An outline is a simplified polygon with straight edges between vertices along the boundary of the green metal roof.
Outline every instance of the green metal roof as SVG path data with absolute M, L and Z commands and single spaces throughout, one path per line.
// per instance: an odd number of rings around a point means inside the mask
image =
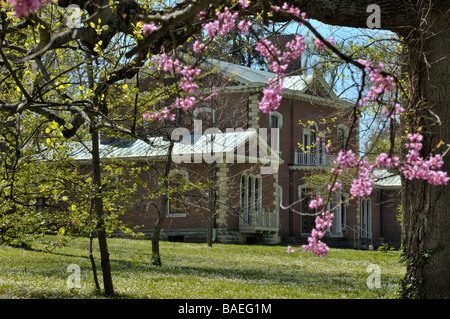
M 381 170 L 374 170 L 374 175 L 376 176 L 375 185 L 376 188 L 400 188 L 401 186 L 401 180 L 400 175 L 396 174 L 385 169 Z
M 259 145 L 258 152 L 255 158 L 258 161 L 263 163 L 275 160 L 282 162 L 280 158 L 260 136 L 256 130 L 252 129 L 247 130 L 209 134 L 180 136 L 180 140 L 175 143 L 172 152 L 172 158 L 183 158 L 196 155 L 202 155 L 204 159 L 206 155 L 211 155 L 211 149 L 216 154 L 224 154 L 231 153 L 238 157 L 247 155 L 238 152 L 245 147 L 249 148 L 247 141 L 254 139 L 256 144 L 249 144 L 253 146 Z M 166 157 L 169 149 L 170 142 L 162 137 L 150 137 L 147 142 L 142 140 L 130 140 L 116 139 L 106 143 L 100 143 L 100 158 L 105 159 L 141 160 L 150 159 L 156 159 Z M 90 161 L 92 157 L 90 152 L 91 148 L 91 141 L 83 143 L 70 143 L 68 155 L 75 161 Z M 51 160 L 52 154 L 43 152 L 40 156 L 42 160 Z M 265 157 L 261 152 L 262 147 L 266 149 L 269 157 Z M 248 154 L 247 160 L 254 157 Z

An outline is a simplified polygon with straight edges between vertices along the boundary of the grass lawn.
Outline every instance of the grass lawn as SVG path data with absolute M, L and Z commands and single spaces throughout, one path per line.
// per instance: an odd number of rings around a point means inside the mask
M 397 285 L 405 272 L 405 264 L 399 262 L 399 252 L 391 251 L 387 252 L 332 249 L 327 257 L 320 259 L 309 253 L 300 252 L 293 255 L 287 255 L 285 246 L 231 245 L 214 244 L 213 248 L 207 248 L 205 244 L 175 243 L 161 242 L 162 266 L 151 266 L 151 241 L 112 238 L 108 240 L 115 292 L 119 298 L 173 298 L 254 299 L 305 298 L 396 298 Z M 0 245 L 0 298 L 103 298 L 95 294 L 90 262 L 88 256 L 88 238 L 71 238 L 67 245 L 56 249 L 51 254 L 44 249 L 51 236 L 33 243 L 29 250 Z M 69 288 L 66 281 L 73 273 L 67 271 L 69 264 L 76 264 L 80 266 L 80 288 Z M 371 264 L 380 270 L 380 288 L 369 288 L 367 282 L 373 283 L 377 273 L 368 271 Z M 99 253 L 95 251 L 98 272 L 101 277 Z

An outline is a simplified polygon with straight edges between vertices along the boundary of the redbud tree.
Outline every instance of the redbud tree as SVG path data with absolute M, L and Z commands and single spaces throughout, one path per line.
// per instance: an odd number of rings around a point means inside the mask
M 179 78 L 176 96 L 170 104 L 145 110 L 135 117 L 166 122 L 175 121 L 179 113 L 192 111 L 202 101 L 214 98 L 214 94 L 203 96 L 195 80 L 203 74 L 194 59 L 184 59 L 176 55 L 176 48 L 195 35 L 194 53 L 201 56 L 214 38 L 224 36 L 236 28 L 244 34 L 248 33 L 256 19 L 278 21 L 291 21 L 306 26 L 310 31 L 317 49 L 330 51 L 337 57 L 360 71 L 362 81 L 353 110 L 354 124 L 358 123 L 361 107 L 368 103 L 376 103 L 394 90 L 401 92 L 398 97 L 382 104 L 380 108 L 385 121 L 401 121 L 409 132 L 404 137 L 403 154 L 397 157 L 391 151 L 379 154 L 373 159 L 359 156 L 358 150 L 345 148 L 340 151 L 331 171 L 333 177 L 328 184 L 329 195 L 341 188 L 340 177 L 347 169 L 357 171 L 349 190 L 354 198 L 370 196 L 375 178 L 374 168 L 394 169 L 404 180 L 403 202 L 408 270 L 404 286 L 404 297 L 449 296 L 449 277 L 448 218 L 445 214 L 448 198 L 445 192 L 449 178 L 447 165 L 443 159 L 447 150 L 443 147 L 448 140 L 448 118 L 446 112 L 450 94 L 443 84 L 448 78 L 449 64 L 443 50 L 449 47 L 449 40 L 441 35 L 448 33 L 448 20 L 449 4 L 444 1 L 435 2 L 379 0 L 354 3 L 335 0 L 319 1 L 296 0 L 288 1 L 220 1 L 202 0 L 182 1 L 170 8 L 163 9 L 163 4 L 154 2 L 120 1 L 113 3 L 106 1 L 59 0 L 58 5 L 38 0 L 16 1 L 10 0 L 10 10 L 2 11 L 2 21 L 0 54 L 6 80 L 17 88 L 14 95 L 3 93 L 0 109 L 11 113 L 27 111 L 37 113 L 64 125 L 70 123 L 62 133 L 66 136 L 72 136 L 82 124 L 93 120 L 92 115 L 106 117 L 111 109 L 110 89 L 125 79 L 133 79 L 144 66 L 157 67 L 160 73 Z M 356 27 L 366 27 L 368 15 L 366 10 L 373 1 L 382 13 L 381 27 L 397 33 L 405 47 L 404 54 L 403 77 L 399 78 L 386 71 L 381 61 L 360 60 L 356 57 L 346 55 L 335 47 L 333 38 L 325 38 L 313 28 L 308 19 L 315 18 L 327 23 Z M 94 84 L 84 93 L 67 87 L 71 81 L 61 75 L 70 73 L 70 66 L 56 78 L 45 77 L 45 84 L 26 85 L 22 70 L 34 61 L 45 76 L 42 60 L 48 63 L 52 59 L 58 59 L 58 53 L 66 52 L 66 59 L 75 56 L 77 50 L 83 51 L 91 61 L 104 61 L 104 69 L 96 73 Z M 302 56 L 305 49 L 305 35 L 297 34 L 294 39 L 283 47 L 278 47 L 268 39 L 259 39 L 255 49 L 266 59 L 269 70 L 276 74 L 263 91 L 259 107 L 262 113 L 270 113 L 278 108 L 284 89 L 283 83 L 288 64 Z M 322 257 L 327 256 L 328 248 L 321 240 L 333 220 L 333 212 L 326 210 L 328 198 L 316 198 L 308 204 L 317 210 L 315 228 L 303 249 Z M 70 5 L 78 5 L 84 15 L 81 26 L 69 29 L 53 25 L 56 21 L 48 7 L 66 8 Z M 35 38 L 24 47 L 17 47 L 14 43 L 23 31 L 31 29 Z M 58 82 L 56 89 L 65 89 L 69 96 L 62 94 L 57 98 L 47 88 Z M 105 120 L 100 124 L 131 133 L 135 133 Z M 74 59 L 75 68 L 84 65 L 85 61 Z M 419 196 L 412 196 L 412 190 L 420 190 Z M 113 56 L 111 47 L 118 49 Z M 79 76 L 78 83 L 82 83 L 84 78 Z

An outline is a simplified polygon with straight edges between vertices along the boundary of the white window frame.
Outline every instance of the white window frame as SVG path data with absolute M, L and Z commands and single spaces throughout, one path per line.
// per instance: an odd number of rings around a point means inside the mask
M 271 138 L 271 148 L 277 152 L 281 151 L 280 150 L 280 134 L 283 123 L 283 115 L 276 111 L 274 111 L 269 114 L 269 123 Z M 272 127 L 272 117 L 275 117 L 279 120 L 277 121 L 278 127 L 276 128 Z
M 366 197 L 361 199 L 361 237 L 366 237 L 364 238 L 372 239 L 372 201 L 370 197 Z

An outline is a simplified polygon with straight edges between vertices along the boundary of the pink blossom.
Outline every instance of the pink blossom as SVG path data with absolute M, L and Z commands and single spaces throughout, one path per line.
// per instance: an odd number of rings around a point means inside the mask
M 281 8 L 286 11 L 287 11 L 297 17 L 301 17 L 300 16 L 301 11 L 296 7 L 292 6 L 290 6 L 285 2 Z M 302 18 L 304 19 L 305 15 L 303 13 Z
M 323 205 L 323 199 L 321 198 L 317 199 L 319 200 L 314 199 L 310 201 L 309 206 L 312 209 L 316 209 Z
M 185 95 L 176 99 L 174 104 L 170 106 L 170 108 L 166 107 L 159 112 L 152 112 L 148 111 L 142 115 L 144 119 L 163 120 L 167 120 L 171 121 L 175 120 L 175 114 L 171 113 L 171 108 L 179 108 L 186 112 L 187 111 L 193 108 L 196 103 L 196 97 L 192 95 L 196 94 L 198 88 L 198 84 L 194 82 L 195 77 L 201 75 L 201 70 L 197 68 L 193 68 L 190 66 L 183 66 L 179 60 L 170 57 L 163 53 L 158 57 L 153 59 L 152 62 L 159 65 L 160 71 L 170 73 L 182 75 L 179 86 L 183 91 Z
M 275 60 L 281 55 L 281 52 L 274 46 L 270 40 L 266 39 L 261 39 L 263 40 L 258 41 L 255 48 L 264 58 L 268 60 L 269 64 L 270 63 Z
M 358 162 L 356 155 L 351 151 L 353 150 L 347 150 L 342 149 L 339 153 L 338 156 L 334 161 L 334 165 L 341 169 L 346 169 L 349 171 L 353 168 L 357 167 L 359 160 Z
M 50 0 L 8 0 L 8 1 L 14 8 L 15 13 L 16 17 L 27 17 L 31 14 L 33 14 L 38 10 L 43 7 L 44 3 L 49 3 L 52 1 Z
M 191 109 L 192 109 L 195 104 L 196 100 L 195 97 L 191 96 L 187 96 L 189 97 L 181 98 L 177 98 L 173 106 L 173 107 L 177 108 L 181 108 L 185 112 Z
M 150 111 L 146 111 L 143 115 L 143 119 L 146 120 L 148 120 L 151 116 L 152 113 Z
M 142 27 L 143 33 L 146 34 L 148 33 L 149 34 L 155 31 L 157 28 L 154 23 L 150 23 L 152 24 L 144 24 Z
M 206 47 L 203 43 L 200 43 L 197 39 L 194 43 L 193 48 L 194 52 L 197 53 L 197 54 L 207 48 Z
M 374 182 L 369 179 L 357 178 L 359 179 L 354 179 L 350 189 L 350 194 L 351 192 L 352 196 L 359 197 L 369 197 L 373 189 Z
M 428 160 L 426 160 L 418 154 L 422 148 L 422 144 L 423 136 L 420 134 L 408 134 L 407 137 L 410 143 L 405 143 L 405 147 L 409 150 L 405 157 L 405 161 L 401 167 L 404 177 L 409 180 L 416 179 L 421 179 L 427 181 L 432 185 L 444 185 L 448 183 L 449 179 L 446 172 L 435 170 L 442 167 L 443 164 L 442 155 L 430 155 Z
M 320 50 L 322 50 L 326 49 L 326 43 L 322 41 L 323 40 L 317 38 L 315 41 L 316 48 Z M 335 39 L 332 35 L 326 42 L 327 42 L 334 45 L 335 43 Z
M 399 158 L 395 156 L 393 157 L 389 157 L 386 153 L 382 153 L 378 155 L 375 161 L 376 162 L 376 166 L 381 169 L 382 168 L 384 167 L 388 169 L 395 168 L 396 168 L 400 165 Z
M 213 38 L 218 35 L 221 36 L 225 35 L 231 31 L 235 27 L 238 14 L 237 12 L 231 13 L 226 6 L 222 12 L 216 12 L 217 19 L 211 22 L 202 25 L 203 29 L 208 33 L 209 37 Z
M 329 248 L 326 244 L 319 240 L 314 238 L 315 237 L 309 237 L 308 240 L 308 245 L 303 245 L 303 251 L 308 252 L 306 251 L 310 251 L 317 256 L 317 257 L 322 258 L 328 255 L 329 249 Z
M 164 53 L 160 55 L 160 57 L 153 59 L 153 63 L 158 64 L 159 64 L 162 71 L 167 72 L 173 72 L 179 73 L 181 70 L 181 63 L 178 59 L 173 60 L 168 56 Z
M 197 13 L 197 16 L 199 20 L 200 21 L 204 20 L 204 18 L 206 14 L 206 12 L 204 11 L 199 11 L 201 12 Z
M 303 52 L 306 47 L 303 42 L 303 38 L 300 36 L 296 36 L 295 39 L 286 44 L 286 51 L 282 56 L 280 50 L 267 39 L 259 40 L 256 46 L 256 50 L 261 53 L 262 56 L 267 59 L 269 69 L 277 75 L 269 81 L 269 87 L 263 90 L 263 97 L 259 105 L 260 110 L 266 113 L 270 113 L 278 108 L 282 98 L 282 94 L 284 90 L 283 81 L 284 73 L 291 61 L 298 58 Z
M 281 59 L 287 63 L 297 59 L 301 56 L 306 48 L 306 45 L 302 36 L 298 35 L 296 35 L 294 39 L 286 44 L 286 49 L 287 49 L 284 53 Z
M 162 117 L 163 118 L 170 121 L 174 121 L 175 119 L 175 114 L 171 113 L 169 109 L 166 106 L 162 111 L 161 113 Z
M 238 29 L 245 35 L 248 35 L 250 27 L 252 26 L 252 23 L 250 21 L 246 21 L 246 23 L 244 20 L 240 21 L 238 25 Z
M 328 190 L 332 190 L 330 191 L 334 192 L 338 189 L 342 190 L 342 184 L 337 182 L 335 182 L 332 187 L 332 185 L 327 185 Z
M 189 94 L 196 93 L 198 86 L 197 84 L 192 81 L 194 81 L 194 77 L 199 75 L 201 74 L 201 70 L 197 68 L 192 69 L 190 66 L 185 66 L 178 72 L 182 75 L 183 75 L 182 79 L 180 83 L 180 88 L 187 94 Z
M 325 211 L 315 218 L 315 229 L 311 230 L 311 235 L 308 239 L 308 245 L 303 245 L 302 248 L 304 252 L 310 251 L 317 256 L 321 258 L 326 256 L 328 254 L 329 250 L 328 246 L 319 239 L 324 237 L 327 229 L 332 226 L 332 220 L 335 216 L 327 211 Z
M 263 94 L 263 98 L 262 98 L 260 103 L 259 104 L 259 108 L 262 112 L 266 113 L 270 113 L 278 108 L 281 102 L 282 98 L 282 93 L 284 89 L 284 88 L 283 84 L 278 81 L 269 81 L 270 83 L 269 88 L 264 89 Z
M 280 8 L 279 6 L 272 6 L 271 9 L 273 12 L 279 12 Z
M 369 71 L 371 82 L 374 84 L 367 93 L 365 98 L 360 101 L 361 106 L 371 100 L 375 100 L 385 92 L 391 91 L 395 88 L 395 84 L 393 76 L 382 74 L 383 68 L 383 64 L 381 63 L 376 64 L 369 60 L 358 60 L 359 63 L 364 66 L 365 70 Z M 403 109 L 398 108 L 396 104 L 396 112 L 401 113 Z
M 239 3 L 242 9 L 246 9 L 250 5 L 248 0 L 239 0 Z
M 296 252 L 295 249 L 294 249 L 290 246 L 288 246 L 287 249 L 287 253 L 292 254 L 294 254 Z

